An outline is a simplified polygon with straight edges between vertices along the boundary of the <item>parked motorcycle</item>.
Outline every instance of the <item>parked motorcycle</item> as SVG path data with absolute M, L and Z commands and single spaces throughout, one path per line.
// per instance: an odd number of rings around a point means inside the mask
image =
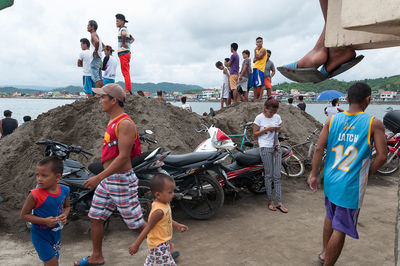
M 98 162 L 89 165 L 88 171 L 81 162 L 69 158 L 71 153 L 81 154 L 87 158 L 86 155 L 92 156 L 91 153 L 74 144 L 68 145 L 58 142 L 50 140 L 41 141 L 35 143 L 39 145 L 45 145 L 45 156 L 55 156 L 62 160 L 63 160 L 64 168 L 60 183 L 70 187 L 70 203 L 71 207 L 70 216 L 73 220 L 80 217 L 86 217 L 89 211 L 94 192 L 93 190 L 90 190 L 83 186 L 84 182 L 91 177 L 99 173 L 103 170 L 103 166 Z M 160 154 L 161 147 L 154 150 L 142 153 L 142 155 L 134 158 L 132 161 L 132 167 L 136 174 L 149 174 L 153 172 L 162 165 L 162 160 L 170 153 L 168 152 Z M 147 188 L 142 188 L 139 184 L 138 192 L 144 215 L 146 215 L 150 212 L 151 204 L 146 197 L 142 196 L 148 193 Z
M 196 132 L 208 132 L 210 137 L 199 145 L 195 150 L 197 152 L 204 152 L 224 150 L 228 152 L 232 157 L 234 161 L 230 164 L 219 164 L 220 172 L 227 175 L 227 179 L 231 184 L 230 186 L 226 186 L 225 180 L 219 176 L 218 180 L 225 189 L 230 190 L 231 188 L 246 187 L 252 192 L 258 194 L 266 192 L 264 177 L 264 168 L 261 159 L 259 148 L 255 148 L 244 151 L 239 150 L 234 154 L 231 152 L 237 148 L 235 143 L 223 132 L 218 128 L 212 125 L 208 128 L 203 125 L 203 129 Z M 291 148 L 287 146 L 281 146 L 282 152 L 282 164 L 285 169 L 285 160 L 289 158 L 292 154 Z M 248 146 L 252 146 L 252 143 L 244 144 Z

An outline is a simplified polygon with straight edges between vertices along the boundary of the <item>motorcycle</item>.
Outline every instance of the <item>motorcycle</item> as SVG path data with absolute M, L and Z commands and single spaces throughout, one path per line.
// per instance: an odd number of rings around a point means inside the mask
M 87 159 L 87 155 L 92 156 L 93 154 L 74 144 L 68 145 L 58 142 L 50 140 L 42 140 L 35 143 L 39 145 L 45 145 L 45 156 L 55 156 L 62 160 L 64 165 L 63 173 L 59 183 L 70 187 L 70 206 L 71 204 L 70 219 L 76 219 L 82 217 L 86 217 L 89 211 L 94 193 L 94 191 L 90 190 L 83 186 L 83 184 L 87 179 L 100 173 L 103 169 L 103 167 L 100 162 L 96 162 L 89 165 L 87 170 L 81 162 L 69 158 L 71 153 L 81 154 Z M 162 165 L 162 160 L 170 153 L 168 152 L 160 154 L 161 147 L 154 150 L 146 152 L 132 160 L 132 167 L 139 179 L 138 195 L 144 216 L 147 216 L 151 209 L 151 203 L 145 195 L 148 194 L 147 187 L 140 187 L 140 175 L 147 175 L 153 172 Z M 141 140 L 147 141 L 146 139 L 140 136 Z
M 261 160 L 259 148 L 252 148 L 242 152 L 239 148 L 236 154 L 231 153 L 237 148 L 236 144 L 223 132 L 219 128 L 212 126 L 208 128 L 203 125 L 203 129 L 196 132 L 208 132 L 210 137 L 199 145 L 195 150 L 197 152 L 202 152 L 224 150 L 228 152 L 234 160 L 231 164 L 219 164 L 220 172 L 226 175 L 228 180 L 233 186 L 226 186 L 225 180 L 219 176 L 218 180 L 223 187 L 227 190 L 231 188 L 245 187 L 250 191 L 256 194 L 265 193 L 264 168 Z M 282 153 L 282 164 L 284 168 L 286 167 L 285 162 L 293 153 L 290 147 L 281 145 Z M 252 143 L 245 143 L 245 146 L 252 147 Z M 285 139 L 280 137 L 280 141 Z
M 388 153 L 387 154 L 387 160 L 383 166 L 377 170 L 380 174 L 388 175 L 392 174 L 398 170 L 400 163 L 400 134 L 390 134 L 386 136 Z M 376 150 L 374 149 L 373 149 L 372 154 L 373 158 L 376 154 Z

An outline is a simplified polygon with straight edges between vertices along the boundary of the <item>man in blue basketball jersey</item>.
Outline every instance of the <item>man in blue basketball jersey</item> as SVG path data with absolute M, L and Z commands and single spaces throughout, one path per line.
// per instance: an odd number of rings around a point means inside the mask
M 325 265 L 334 265 L 340 255 L 345 240 L 346 234 L 358 240 L 357 221 L 366 188 L 368 177 L 384 164 L 387 157 L 386 152 L 385 131 L 383 122 L 364 112 L 371 100 L 371 89 L 366 83 L 355 83 L 348 90 L 349 110 L 344 112 L 335 114 L 328 119 L 321 132 L 313 158 L 310 188 L 314 193 L 320 186 L 320 181 L 318 177 L 318 170 L 326 147 L 326 157 L 324 171 L 324 185 L 326 214 L 323 232 L 323 249 L 317 259 Z M 371 152 L 374 144 L 376 149 L 376 158 L 371 161 Z

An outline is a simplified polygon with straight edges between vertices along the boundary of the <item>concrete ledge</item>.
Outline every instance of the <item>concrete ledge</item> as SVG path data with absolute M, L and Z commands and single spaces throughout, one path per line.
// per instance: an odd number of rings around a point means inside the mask
M 397 0 L 342 0 L 341 21 L 342 27 L 349 30 L 365 31 L 380 34 L 388 34 L 400 36 L 400 2 Z
M 372 49 L 388 47 L 399 46 L 400 44 L 400 37 L 387 34 L 379 34 L 353 30 L 343 29 L 341 19 L 342 15 L 342 0 L 332 0 L 328 2 L 328 8 L 326 29 L 325 42 L 325 47 L 352 47 L 357 50 L 366 49 Z M 346 12 L 357 12 L 357 8 L 361 8 L 356 6 L 355 10 L 348 9 Z M 376 8 L 369 11 L 369 13 L 375 12 Z M 364 0 L 366 3 L 372 0 Z

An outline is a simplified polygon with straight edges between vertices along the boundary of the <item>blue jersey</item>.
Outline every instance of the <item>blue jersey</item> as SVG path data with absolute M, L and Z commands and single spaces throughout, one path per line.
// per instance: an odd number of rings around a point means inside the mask
M 32 242 L 41 260 L 45 262 L 51 259 L 55 256 L 58 258 L 61 245 L 61 223 L 53 227 L 49 227 L 41 224 L 32 224 L 31 235 Z M 56 217 L 62 214 L 65 201 L 68 196 L 70 191 L 69 187 L 62 185 L 58 185 L 59 189 L 59 194 L 54 194 L 50 193 L 44 189 L 38 188 L 31 190 L 31 192 L 36 204 L 33 210 L 33 215 L 44 218 L 52 216 L 52 217 Z
M 333 115 L 330 122 L 325 166 L 324 171 L 324 184 L 325 196 L 333 203 L 344 208 L 357 209 L 361 207 L 363 198 L 366 188 L 371 160 L 371 149 L 373 140 L 371 136 L 371 127 L 374 117 L 362 112 L 351 114 L 346 112 Z

